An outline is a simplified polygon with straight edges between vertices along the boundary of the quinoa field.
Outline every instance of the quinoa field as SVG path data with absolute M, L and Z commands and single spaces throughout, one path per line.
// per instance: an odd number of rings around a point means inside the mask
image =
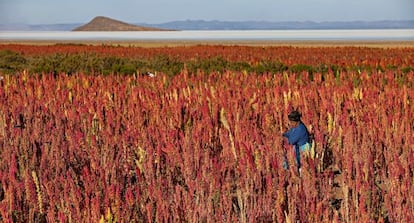
M 131 46 L 67 44 L 36 45 L 2 44 L 0 48 L 0 222 L 243 222 L 411 222 L 414 214 L 414 47 L 389 47 L 380 48 L 343 46 L 339 47 L 240 46 L 204 45 L 144 48 Z M 316 157 L 305 159 L 300 177 L 294 168 L 283 169 L 285 152 L 289 163 L 294 164 L 294 152 L 282 135 L 288 125 L 287 115 L 293 109 L 298 109 L 315 140 Z

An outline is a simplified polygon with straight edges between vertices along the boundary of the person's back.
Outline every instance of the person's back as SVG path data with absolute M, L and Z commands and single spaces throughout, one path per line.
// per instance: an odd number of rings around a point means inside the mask
M 292 127 L 289 131 L 283 134 L 288 140 L 289 144 L 299 147 L 301 147 L 309 142 L 309 134 L 307 128 L 300 120 L 296 127 Z

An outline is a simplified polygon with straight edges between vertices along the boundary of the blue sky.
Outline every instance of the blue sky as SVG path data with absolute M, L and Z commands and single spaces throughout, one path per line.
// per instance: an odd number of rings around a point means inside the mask
M 96 16 L 105 16 L 131 23 L 160 23 L 178 20 L 195 20 L 199 19 L 206 20 L 241 21 L 253 20 L 260 21 L 313 21 L 317 22 L 330 21 L 348 21 L 405 20 L 414 20 L 414 0 L 283 0 L 177 0 L 68 0 L 0 0 L 0 24 L 17 24 L 21 23 L 32 24 L 79 23 L 86 23 Z

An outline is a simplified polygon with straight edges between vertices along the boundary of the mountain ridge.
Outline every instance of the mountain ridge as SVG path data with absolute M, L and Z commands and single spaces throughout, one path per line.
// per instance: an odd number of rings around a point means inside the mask
M 151 26 L 144 26 L 136 25 L 117 20 L 108 17 L 102 16 L 98 16 L 94 18 L 91 21 L 84 25 L 78 27 L 72 30 L 73 31 L 165 31 L 168 29 L 149 27 Z

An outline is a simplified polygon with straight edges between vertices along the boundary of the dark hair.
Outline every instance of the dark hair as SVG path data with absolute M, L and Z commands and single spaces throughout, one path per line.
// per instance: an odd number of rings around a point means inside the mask
M 302 116 L 300 112 L 295 110 L 289 113 L 291 114 L 288 115 L 288 119 L 291 121 L 296 121 L 296 122 L 301 120 L 301 116 Z

